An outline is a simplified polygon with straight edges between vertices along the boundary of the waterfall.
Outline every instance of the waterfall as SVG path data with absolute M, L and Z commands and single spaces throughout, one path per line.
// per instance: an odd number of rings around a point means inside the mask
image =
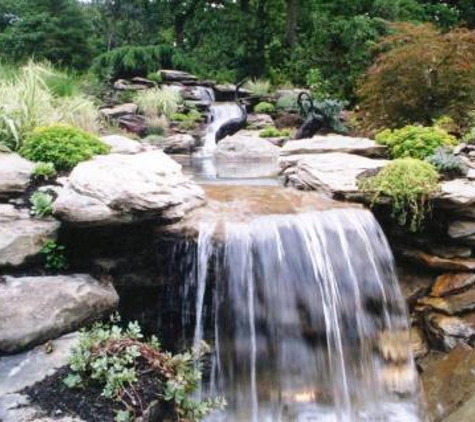
M 421 420 L 417 397 L 417 378 L 410 347 L 408 319 L 404 301 L 394 272 L 392 255 L 384 235 L 371 213 L 361 209 L 336 209 L 293 215 L 275 215 L 256 217 L 248 222 L 227 222 L 204 225 L 193 253 L 194 264 L 185 283 L 186 301 L 195 300 L 194 345 L 205 339 L 214 350 L 210 363 L 210 379 L 202 384 L 203 395 L 223 395 L 229 403 L 226 410 L 212 417 L 208 421 L 251 422 L 302 422 L 306 421 L 351 422 L 361 421 L 416 422 Z
M 210 108 L 209 124 L 206 131 L 204 145 L 202 152 L 202 156 L 210 156 L 216 148 L 216 141 L 215 137 L 217 132 L 223 124 L 233 119 L 241 117 L 242 112 L 236 103 L 221 103 L 219 104 L 213 104 Z

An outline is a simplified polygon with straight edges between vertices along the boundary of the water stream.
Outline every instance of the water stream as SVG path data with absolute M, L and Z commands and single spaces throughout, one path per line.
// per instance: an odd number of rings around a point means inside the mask
M 354 422 L 359 421 L 416 422 L 421 420 L 417 398 L 417 378 L 411 353 L 405 304 L 394 271 L 392 254 L 382 231 L 370 212 L 360 209 L 335 209 L 301 214 L 257 216 L 246 222 L 215 222 L 202 225 L 197 243 L 189 253 L 192 263 L 184 288 L 184 303 L 188 310 L 193 307 L 195 317 L 189 321 L 193 327 L 195 346 L 205 339 L 214 349 L 210 364 L 210 379 L 203 382 L 202 395 L 222 395 L 229 401 L 226 411 L 212 417 L 209 421 L 250 422 Z

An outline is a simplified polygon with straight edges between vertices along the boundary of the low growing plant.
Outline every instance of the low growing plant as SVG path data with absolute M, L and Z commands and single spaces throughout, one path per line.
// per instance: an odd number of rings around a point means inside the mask
M 291 135 L 291 130 L 289 129 L 284 129 L 280 130 L 273 126 L 269 126 L 261 131 L 258 135 L 262 138 L 289 138 Z
M 409 157 L 423 159 L 432 154 L 440 147 L 451 147 L 455 146 L 457 142 L 456 138 L 442 129 L 435 127 L 411 126 L 407 126 L 403 128 L 394 130 L 387 129 L 381 132 L 375 138 L 377 142 L 388 147 L 389 152 L 392 158 L 398 158 Z
M 272 104 L 268 102 L 259 102 L 254 108 L 254 112 L 259 113 L 269 114 L 273 114 L 276 110 L 276 107 Z
M 459 157 L 454 155 L 451 151 L 444 148 L 439 148 L 430 156 L 425 159 L 432 165 L 443 175 L 449 178 L 453 178 L 463 176 L 467 173 L 467 168 Z
M 110 147 L 102 142 L 95 136 L 82 130 L 70 126 L 62 125 L 54 125 L 54 126 L 38 128 L 33 131 L 26 139 L 23 146 L 19 151 L 21 155 L 30 160 L 38 162 L 52 162 L 57 170 L 70 170 L 79 163 L 87 160 L 96 155 L 109 153 Z
M 53 210 L 53 206 L 52 205 L 54 200 L 53 196 L 47 193 L 37 191 L 31 196 L 30 200 L 31 206 L 32 204 L 31 210 L 34 215 L 41 218 L 44 218 L 52 214 Z
M 44 256 L 45 262 L 45 269 L 50 271 L 57 272 L 68 269 L 69 264 L 65 253 L 66 249 L 65 246 L 59 244 L 55 241 L 49 239 L 43 247 L 40 252 Z
M 401 226 L 408 226 L 411 231 L 416 231 L 421 228 L 425 218 L 431 210 L 431 198 L 438 190 L 438 181 L 439 177 L 437 172 L 431 164 L 414 158 L 401 158 L 391 162 L 375 176 L 361 180 L 359 184 L 360 189 L 369 193 L 371 197 L 372 206 L 379 203 L 382 199 L 388 200 L 391 207 L 391 215 Z
M 297 112 L 298 110 L 297 100 L 296 96 L 292 95 L 285 95 L 281 97 L 280 97 L 277 102 L 276 107 L 278 110 L 286 112 Z
M 259 96 L 263 96 L 268 95 L 271 91 L 271 85 L 270 81 L 262 79 L 254 79 L 247 81 L 244 86 L 244 88 L 248 90 L 253 94 Z
M 140 91 L 135 95 L 134 100 L 140 111 L 148 117 L 165 116 L 169 121 L 177 111 L 179 104 L 183 101 L 177 92 L 170 89 L 153 88 L 148 90 Z
M 206 348 L 174 355 L 163 350 L 155 337 L 145 340 L 138 323 L 129 323 L 126 329 L 114 324 L 120 321 L 115 316 L 110 324 L 97 323 L 88 331 L 81 331 L 78 345 L 72 351 L 69 361 L 71 373 L 63 380 L 69 388 L 85 388 L 92 383 L 101 387 L 103 397 L 113 400 L 123 407 L 116 412 L 116 421 L 128 421 L 141 415 L 143 408 L 143 399 L 140 394 L 140 382 L 145 375 L 152 373 L 158 387 L 155 393 L 159 399 L 173 404 L 175 417 L 180 421 L 200 421 L 214 410 L 225 406 L 224 400 L 220 398 L 197 401 L 190 397 L 198 387 L 201 379 L 200 360 Z
M 57 174 L 54 164 L 50 162 L 37 162 L 33 170 L 33 177 L 38 180 L 43 180 L 47 181 L 54 178 Z

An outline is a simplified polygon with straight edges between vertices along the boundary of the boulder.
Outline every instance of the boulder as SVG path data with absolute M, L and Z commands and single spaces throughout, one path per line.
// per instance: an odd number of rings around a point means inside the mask
M 469 399 L 475 395 L 475 351 L 469 346 L 462 344 L 453 349 L 449 354 L 445 354 L 427 364 L 422 374 L 422 382 L 427 404 L 427 409 L 432 421 L 436 422 L 440 422 Z
M 285 113 L 276 118 L 274 122 L 276 127 L 279 129 L 292 128 L 298 128 L 303 124 L 303 120 L 301 116 L 297 114 L 291 113 Z
M 446 258 L 433 255 L 414 249 L 404 249 L 398 251 L 402 256 L 418 264 L 420 264 L 428 268 L 433 269 L 447 271 L 475 271 L 475 259 L 471 258 Z
M 0 204 L 0 267 L 5 266 L 20 266 L 24 264 L 31 258 L 38 254 L 48 239 L 55 239 L 59 226 L 59 222 L 52 219 L 39 219 L 31 217 L 26 210 L 19 210 L 8 204 Z
M 120 116 L 117 120 L 119 127 L 129 132 L 137 135 L 142 136 L 146 134 L 148 130 L 147 122 L 145 117 L 140 115 L 130 114 Z
M 222 84 L 214 86 L 214 89 L 216 97 L 216 101 L 232 101 L 235 99 L 236 85 L 232 84 Z M 241 87 L 239 91 L 239 97 L 247 96 L 252 95 L 251 91 L 245 89 Z
M 64 189 L 60 193 L 54 204 L 55 214 L 60 218 L 71 223 L 86 225 L 103 225 L 119 223 L 128 223 L 150 219 L 162 219 L 168 221 L 180 220 L 186 212 L 204 203 L 204 193 L 200 187 L 183 175 L 180 165 L 162 152 L 153 150 L 132 155 L 112 154 L 96 157 L 89 161 L 81 163 L 73 170 Z
M 448 351 L 464 341 L 467 342 L 475 335 L 475 314 L 471 313 L 459 317 L 455 316 L 449 316 L 439 313 L 432 313 L 427 316 L 428 326 L 430 331 L 444 346 Z
M 472 250 L 470 247 L 461 245 L 446 245 L 438 244 L 431 242 L 426 245 L 428 249 L 432 254 L 445 258 L 468 258 L 472 256 Z
M 270 126 L 274 126 L 274 124 L 273 120 L 271 116 L 267 114 L 249 114 L 247 120 L 247 124 L 250 129 L 259 130 L 261 130 L 265 128 Z
M 100 138 L 102 142 L 103 142 L 111 147 L 110 153 L 127 154 L 135 154 L 145 150 L 142 144 L 127 137 L 120 135 L 108 135 Z
M 118 304 L 119 298 L 112 285 L 102 283 L 87 275 L 32 277 L 5 277 L 0 285 L 0 352 L 10 353 L 19 351 L 58 337 L 63 334 L 76 330 L 86 323 L 104 316 L 115 310 Z
M 30 181 L 34 168 L 34 164 L 31 162 L 14 153 L 8 153 L 0 152 L 0 198 L 8 198 L 20 195 L 25 191 Z
M 191 153 L 196 149 L 197 143 L 196 139 L 192 135 L 188 134 L 181 134 L 179 133 L 165 138 L 161 145 L 164 152 L 170 154 Z
M 456 292 L 474 284 L 475 284 L 475 273 L 448 273 L 442 275 L 437 278 L 433 286 L 431 291 L 431 295 L 437 297 L 444 296 Z
M 475 183 L 466 179 L 456 179 L 451 181 L 447 181 L 440 184 L 440 193 L 436 199 L 436 204 L 443 208 L 458 208 L 469 207 L 475 203 Z
M 196 76 L 186 72 L 175 70 L 171 70 L 163 69 L 159 71 L 163 82 L 179 82 L 183 83 L 184 82 L 197 81 L 198 79 Z
M 333 196 L 341 196 L 350 197 L 358 192 L 358 178 L 364 173 L 371 170 L 378 170 L 386 165 L 388 161 L 380 159 L 372 159 L 356 155 L 343 153 L 328 153 L 324 154 L 296 155 L 285 156 L 280 158 L 281 176 L 285 185 L 294 187 L 303 190 L 315 190 Z
M 418 304 L 431 309 L 451 315 L 458 314 L 462 312 L 475 310 L 475 289 L 470 289 L 470 290 L 453 295 L 441 297 L 425 297 L 419 300 Z
M 413 355 L 416 359 L 424 357 L 429 351 L 427 343 L 420 329 L 416 327 L 412 327 L 410 331 L 411 347 Z
M 458 221 L 453 221 L 449 223 L 448 228 L 448 234 L 452 239 L 456 239 L 471 236 L 475 234 L 475 221 L 471 220 L 456 220 Z
M 105 118 L 110 119 L 117 119 L 123 116 L 136 114 L 138 110 L 138 106 L 133 103 L 126 103 L 115 106 L 101 109 L 100 112 Z
M 307 154 L 336 153 L 346 153 L 360 155 L 368 157 L 383 157 L 386 152 L 386 147 L 378 144 L 374 141 L 366 138 L 360 138 L 332 134 L 324 136 L 317 135 L 309 139 L 290 141 L 281 149 L 281 155 L 286 156 L 290 155 Z
M 219 142 L 215 152 L 215 156 L 218 161 L 249 161 L 272 160 L 277 161 L 279 156 L 280 148 L 272 144 L 266 140 L 259 137 L 259 132 L 243 131 L 231 136 L 227 137 Z
M 136 80 L 134 81 L 130 81 L 122 79 L 118 79 L 120 80 L 115 81 L 113 87 L 114 85 L 114 89 L 118 90 L 127 91 L 134 91 L 145 90 L 151 87 L 147 84 L 145 84 Z

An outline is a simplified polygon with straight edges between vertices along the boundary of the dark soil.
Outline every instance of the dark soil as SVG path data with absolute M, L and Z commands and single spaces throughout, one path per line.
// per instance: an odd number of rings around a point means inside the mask
M 44 410 L 48 416 L 57 418 L 58 414 L 76 416 L 88 422 L 114 422 L 115 411 L 126 409 L 122 404 L 101 396 L 102 389 L 100 386 L 91 384 L 86 389 L 71 389 L 62 382 L 69 372 L 69 367 L 63 367 L 53 375 L 34 385 L 25 389 L 23 393 L 29 396 L 32 403 Z M 157 376 L 150 372 L 141 373 L 139 382 L 136 388 L 142 401 L 142 406 L 144 411 L 152 402 L 156 400 L 162 391 L 163 387 Z M 160 408 L 161 416 L 152 422 L 173 422 L 173 407 L 171 403 L 163 402 Z M 135 415 L 140 417 L 142 413 L 139 406 Z

